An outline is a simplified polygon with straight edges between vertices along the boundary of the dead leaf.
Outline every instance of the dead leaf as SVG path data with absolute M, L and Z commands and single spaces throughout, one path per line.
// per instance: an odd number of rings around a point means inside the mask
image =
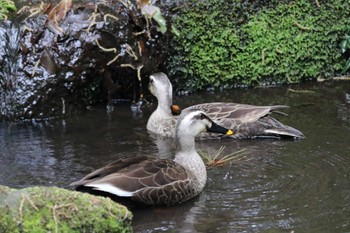
M 62 34 L 64 33 L 63 29 L 58 26 L 58 23 L 66 16 L 67 12 L 71 9 L 72 5 L 72 0 L 63 0 L 48 13 L 48 17 L 45 24 L 46 24 L 47 27 L 55 33 Z

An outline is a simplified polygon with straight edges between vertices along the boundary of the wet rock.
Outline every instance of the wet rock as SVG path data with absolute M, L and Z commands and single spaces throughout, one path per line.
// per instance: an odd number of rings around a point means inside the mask
M 137 6 L 128 1 L 108 1 L 104 4 L 80 3 L 74 2 L 71 8 L 65 12 L 64 17 L 55 18 L 52 14 L 54 3 L 32 5 L 19 11 L 18 17 L 10 21 L 5 21 L 0 24 L 0 119 L 7 119 L 11 120 L 22 119 L 60 117 L 73 114 L 97 103 L 109 104 L 115 98 L 130 99 L 138 99 L 140 91 L 139 77 L 147 75 L 158 70 L 165 60 L 165 53 L 164 44 L 167 36 L 157 30 L 157 23 L 143 15 Z
M 17 190 L 4 186 L 0 186 L 0 231 L 3 232 L 131 232 L 131 228 L 130 224 L 132 215 L 125 207 L 114 202 L 110 199 L 77 192 L 54 187 L 33 187 Z

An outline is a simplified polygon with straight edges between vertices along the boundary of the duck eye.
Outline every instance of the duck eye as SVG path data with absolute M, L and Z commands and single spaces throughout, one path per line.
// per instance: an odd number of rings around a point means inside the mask
M 201 121 L 202 120 L 207 118 L 207 116 L 205 114 L 201 113 L 200 116 Z

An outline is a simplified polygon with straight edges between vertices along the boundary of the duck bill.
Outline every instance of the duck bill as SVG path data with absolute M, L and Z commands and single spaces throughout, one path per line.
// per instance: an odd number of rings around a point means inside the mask
M 207 128 L 207 130 L 208 132 L 219 133 L 227 135 L 233 135 L 233 131 L 229 129 L 227 129 L 213 122 L 212 123 L 212 124 L 210 128 Z

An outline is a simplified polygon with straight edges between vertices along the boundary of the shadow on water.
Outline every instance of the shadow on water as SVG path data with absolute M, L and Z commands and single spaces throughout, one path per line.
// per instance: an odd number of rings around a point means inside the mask
M 149 208 L 134 211 L 133 227 L 135 232 L 322 232 L 350 232 L 350 145 L 349 141 L 350 135 L 350 82 L 338 82 L 334 83 L 311 83 L 293 87 L 293 89 L 313 91 L 309 93 L 297 93 L 288 91 L 286 87 L 226 91 L 222 93 L 200 93 L 192 97 L 184 96 L 176 98 L 176 103 L 186 106 L 197 103 L 212 101 L 230 101 L 260 105 L 283 104 L 291 106 L 288 117 L 280 116 L 279 120 L 300 130 L 308 137 L 304 140 L 297 141 L 263 140 L 244 140 L 198 141 L 197 146 L 202 151 L 216 152 L 221 146 L 225 146 L 224 155 L 245 148 L 245 155 L 225 166 L 209 169 L 207 186 L 199 197 L 177 206 L 166 208 Z M 73 118 L 40 122 L 0 123 L 0 183 L 16 188 L 38 185 L 55 186 L 69 188 L 68 184 L 79 179 L 88 173 L 122 156 L 136 156 L 144 154 L 166 158 L 171 157 L 174 150 L 172 141 L 154 140 L 145 130 L 147 119 L 154 106 L 148 106 L 138 113 L 131 112 L 128 104 L 118 104 L 113 113 L 107 114 L 104 108 L 94 110 Z

